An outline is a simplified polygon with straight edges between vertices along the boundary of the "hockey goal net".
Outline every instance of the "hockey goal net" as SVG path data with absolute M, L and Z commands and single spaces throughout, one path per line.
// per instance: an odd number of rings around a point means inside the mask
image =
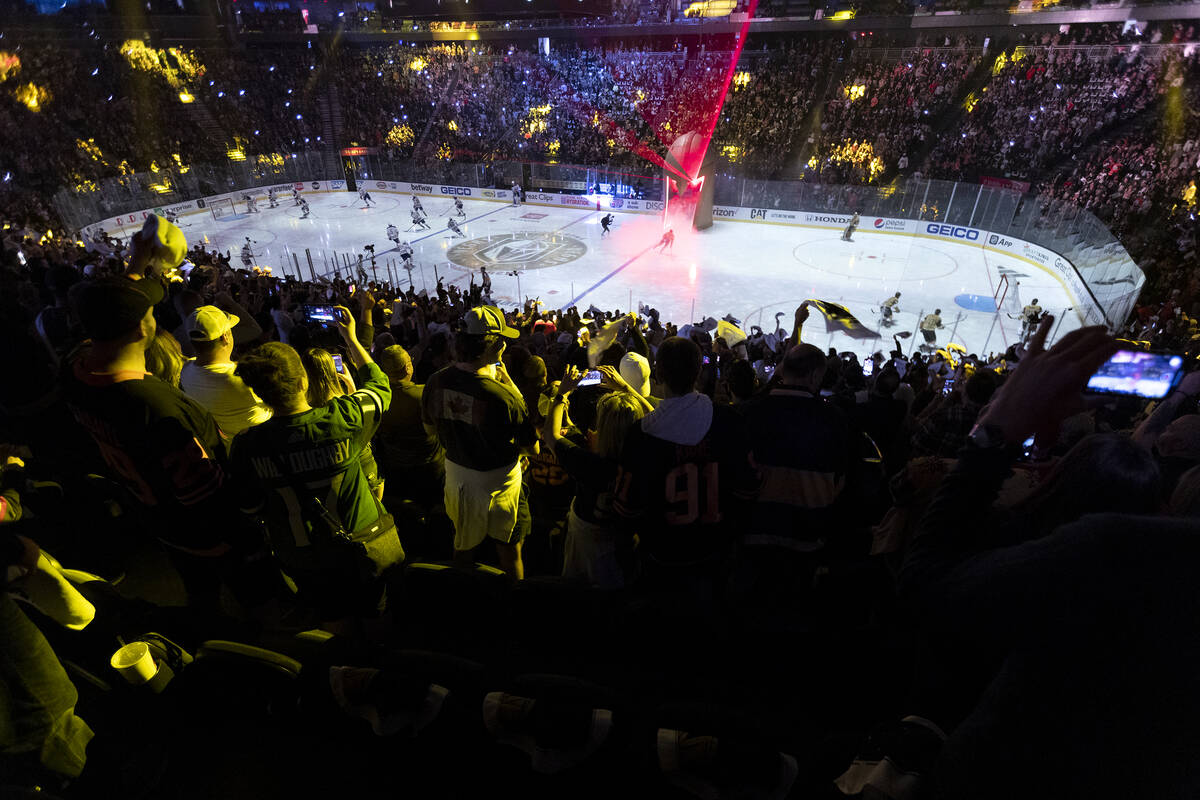
M 1007 313 L 1011 315 L 1020 311 L 1019 282 L 1012 280 L 1008 274 L 1001 274 L 997 282 L 994 295 L 995 308 L 997 313 Z
M 220 200 L 211 202 L 209 206 L 211 214 L 214 220 L 218 221 L 236 216 L 236 213 L 232 199 L 225 198 Z

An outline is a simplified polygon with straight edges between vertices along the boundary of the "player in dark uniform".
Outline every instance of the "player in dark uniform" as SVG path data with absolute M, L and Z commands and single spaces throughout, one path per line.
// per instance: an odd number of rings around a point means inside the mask
M 611 233 L 610 227 L 614 219 L 613 215 L 610 213 L 602 217 L 600 221 L 602 228 L 601 238 L 610 233 Z
M 665 252 L 666 249 L 673 249 L 673 244 L 675 239 L 675 235 L 672 229 L 668 229 L 663 235 L 659 242 L 656 246 L 660 246 L 660 253 Z

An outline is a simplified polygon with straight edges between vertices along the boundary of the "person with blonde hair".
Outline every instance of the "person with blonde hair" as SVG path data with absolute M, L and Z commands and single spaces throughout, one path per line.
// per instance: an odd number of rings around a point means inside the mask
M 576 482 L 576 495 L 569 511 L 564 552 L 563 577 L 580 579 L 604 588 L 621 588 L 627 583 L 624 553 L 629 554 L 630 542 L 623 538 L 613 506 L 614 484 L 628 431 L 652 409 L 648 401 L 628 384 L 612 366 L 600 366 L 602 386 L 612 390 L 599 399 L 596 410 L 594 430 L 580 431 L 586 439 L 586 447 L 563 435 L 564 419 L 569 407 L 569 397 L 584 375 L 573 369 L 564 378 L 549 411 L 543 438 L 552 445 L 560 464 Z
M 171 333 L 163 329 L 157 329 L 146 350 L 146 370 L 153 375 L 176 389 L 180 388 L 180 380 L 181 372 L 186 361 L 179 342 Z

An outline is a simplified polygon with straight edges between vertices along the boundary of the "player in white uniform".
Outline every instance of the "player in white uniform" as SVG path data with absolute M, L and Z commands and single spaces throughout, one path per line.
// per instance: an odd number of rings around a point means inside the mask
M 268 194 L 269 208 L 274 208 L 278 207 L 278 200 L 276 191 L 273 187 L 268 189 Z
M 513 197 L 512 204 L 515 206 L 520 205 L 522 192 L 520 185 L 516 181 L 512 185 L 511 189 Z
M 854 213 L 841 238 L 844 241 L 853 241 L 852 236 L 859 224 L 860 220 L 859 213 Z
M 386 231 L 386 235 L 388 239 L 399 246 L 399 229 L 393 224 L 388 224 Z
M 410 244 L 405 240 L 399 247 L 398 251 L 405 269 L 411 270 L 413 265 L 412 262 L 414 251 Z
M 412 198 L 412 202 L 414 211 L 419 211 L 424 216 L 424 210 L 420 200 L 415 194 Z
M 309 217 L 311 212 L 309 206 L 308 202 L 304 198 L 300 198 L 299 204 L 303 212 L 301 219 L 305 219 Z
M 358 192 L 360 199 L 364 204 L 364 208 L 369 208 L 373 202 L 369 193 L 365 187 L 359 187 Z
M 414 208 L 411 213 L 412 223 L 412 227 L 418 227 L 422 229 L 429 229 L 429 226 L 419 208 Z
M 251 194 L 245 194 L 243 197 L 247 207 L 247 213 L 259 213 L 259 209 L 257 207 L 257 200 L 255 196 Z
M 302 200 L 300 191 L 293 187 L 292 192 L 292 196 L 294 201 L 294 205 L 299 206 Z
M 465 238 L 465 235 L 453 218 L 447 219 L 447 228 L 452 231 L 455 236 Z
M 462 217 L 466 216 L 463 203 L 460 197 L 455 197 L 454 202 L 455 212 L 455 216 Z

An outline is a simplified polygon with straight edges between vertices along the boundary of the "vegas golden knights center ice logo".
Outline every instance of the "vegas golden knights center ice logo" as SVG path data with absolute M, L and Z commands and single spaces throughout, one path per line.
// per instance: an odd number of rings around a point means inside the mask
M 447 252 L 447 259 L 460 266 L 471 269 L 483 267 L 496 270 L 537 269 L 558 266 L 578 259 L 587 252 L 587 247 L 583 241 L 573 236 L 555 233 L 520 232 L 499 235 L 489 238 L 477 238 L 455 244 Z

